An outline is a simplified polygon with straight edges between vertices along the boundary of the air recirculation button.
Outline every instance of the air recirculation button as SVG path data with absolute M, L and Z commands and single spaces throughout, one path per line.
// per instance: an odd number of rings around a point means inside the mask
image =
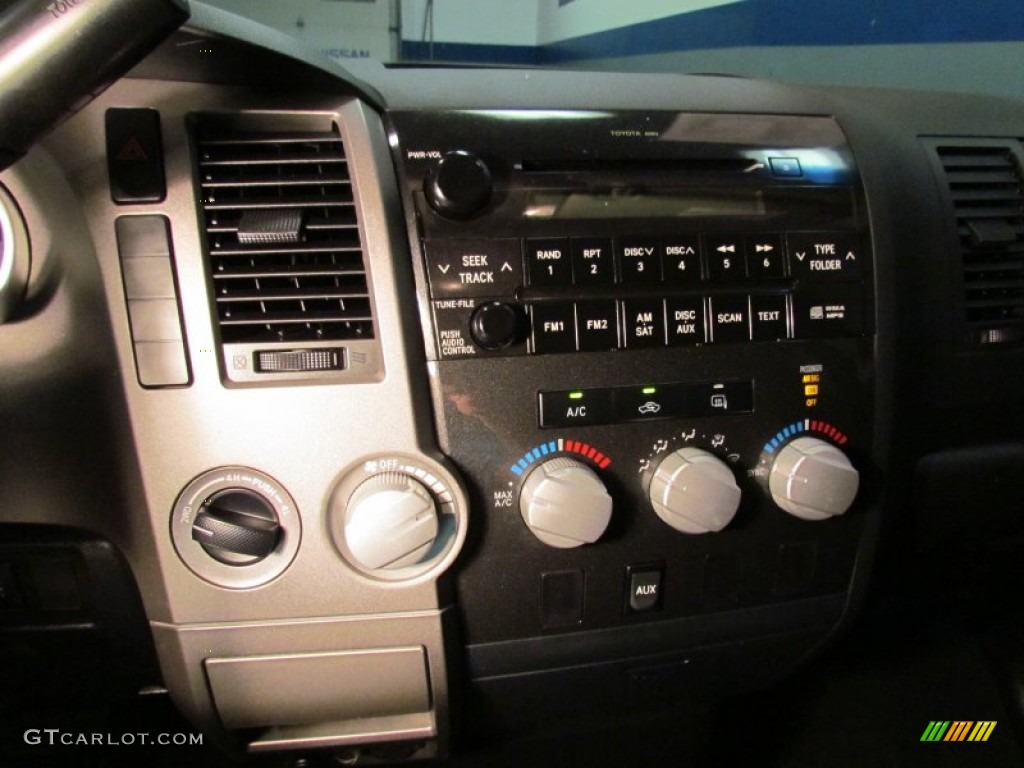
M 231 489 L 216 494 L 205 502 L 196 516 L 192 526 L 192 538 L 214 559 L 230 565 L 248 565 L 263 559 L 273 552 L 280 540 L 281 528 L 273 507 L 262 497 L 254 493 L 239 489 Z

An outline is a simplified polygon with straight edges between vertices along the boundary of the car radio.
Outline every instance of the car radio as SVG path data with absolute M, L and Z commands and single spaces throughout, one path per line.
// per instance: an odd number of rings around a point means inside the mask
M 874 307 L 871 232 L 855 159 L 837 123 L 828 117 L 652 112 L 469 110 L 461 112 L 398 112 L 391 115 L 392 145 L 399 156 L 440 443 L 462 474 L 473 502 L 468 539 L 454 575 L 471 676 L 486 682 L 578 663 L 565 638 L 601 639 L 595 665 L 634 655 L 640 634 L 650 653 L 670 653 L 709 641 L 727 643 L 812 625 L 825 632 L 842 615 L 872 497 Z

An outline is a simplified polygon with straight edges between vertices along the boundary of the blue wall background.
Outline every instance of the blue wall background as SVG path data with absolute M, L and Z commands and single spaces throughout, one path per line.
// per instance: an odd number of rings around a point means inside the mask
M 434 41 L 433 59 L 458 62 L 675 71 L 714 71 L 829 83 L 878 84 L 988 91 L 1024 97 L 1024 0 L 761 0 L 747 0 L 535 46 L 507 45 L 479 45 Z M 421 61 L 430 58 L 426 42 L 402 41 L 402 57 Z M 955 74 L 976 65 L 979 71 L 957 83 Z M 908 55 L 906 45 L 921 47 L 919 61 Z M 820 51 L 821 46 L 841 47 L 834 52 Z M 575 0 L 577 10 L 589 0 Z

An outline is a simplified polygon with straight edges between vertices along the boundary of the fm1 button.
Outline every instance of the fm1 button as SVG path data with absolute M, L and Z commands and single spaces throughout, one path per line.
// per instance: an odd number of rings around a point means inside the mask
M 643 613 L 656 611 L 660 609 L 662 600 L 663 570 L 659 567 L 645 566 L 641 567 L 628 567 L 627 572 L 627 590 L 626 613 Z
M 576 352 L 576 338 L 574 308 L 573 304 L 544 304 L 532 306 L 533 350 L 535 354 Z

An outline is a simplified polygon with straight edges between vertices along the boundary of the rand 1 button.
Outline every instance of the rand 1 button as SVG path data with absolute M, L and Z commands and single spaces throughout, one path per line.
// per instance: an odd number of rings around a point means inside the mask
M 665 346 L 665 326 L 664 303 L 662 299 L 639 299 L 623 301 L 625 345 L 630 349 L 653 348 Z
M 614 260 L 612 240 L 608 238 L 580 238 L 571 240 L 573 281 L 578 285 L 609 284 L 614 282 Z
M 573 304 L 535 304 L 531 310 L 533 334 L 533 352 L 537 354 L 572 352 L 576 351 L 575 314 Z
M 523 282 L 523 268 L 520 239 L 495 239 L 427 240 L 424 244 L 430 290 L 433 298 L 487 297 L 505 297 L 514 295 L 516 290 Z
M 612 300 L 606 301 L 596 301 L 576 302 L 576 315 L 579 351 L 602 351 L 618 349 L 618 328 L 616 303 Z
M 751 319 L 754 341 L 766 341 L 788 339 L 788 324 L 787 297 L 783 295 L 773 295 L 769 296 L 751 296 Z
M 542 391 L 538 394 L 539 423 L 542 428 L 569 427 L 610 423 L 613 417 L 611 389 L 591 389 L 586 390 Z
M 702 343 L 706 342 L 705 308 L 704 298 L 698 297 L 678 297 L 670 298 L 666 300 L 668 341 L 669 345 L 675 346 Z
M 662 278 L 661 267 L 660 244 L 655 238 L 626 237 L 617 239 L 616 246 L 616 252 L 620 266 L 621 279 L 625 283 L 645 283 L 660 282 Z
M 750 341 L 750 322 L 749 299 L 746 295 L 712 296 L 710 317 L 711 339 L 715 343 Z
M 810 281 L 827 282 L 855 281 L 861 279 L 863 272 L 863 265 L 866 255 L 860 245 L 860 239 L 857 235 L 847 232 L 792 232 L 787 234 L 787 245 L 790 258 L 790 269 L 793 276 Z
M 526 240 L 526 260 L 530 285 L 549 285 L 566 286 L 572 284 L 572 259 L 568 239 L 558 239 Z

